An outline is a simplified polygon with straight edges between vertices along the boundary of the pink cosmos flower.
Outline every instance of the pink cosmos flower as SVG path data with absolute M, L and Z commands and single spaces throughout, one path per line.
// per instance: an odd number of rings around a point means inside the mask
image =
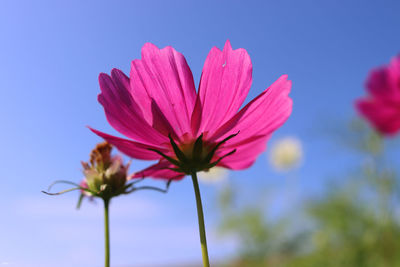
M 385 135 L 393 135 L 399 132 L 400 128 L 400 55 L 393 58 L 388 66 L 385 66 L 372 70 L 369 75 L 366 85 L 369 95 L 365 98 L 360 99 L 356 101 L 356 107 L 361 115 L 367 119 L 376 130 Z
M 244 48 L 233 50 L 228 40 L 222 51 L 216 47 L 212 48 L 205 62 L 198 91 L 196 91 L 191 71 L 183 55 L 169 46 L 161 49 L 150 43 L 145 44 L 142 49 L 142 60 L 132 60 L 130 78 L 118 69 L 113 69 L 110 76 L 101 72 L 99 76 L 101 92 L 97 100 L 103 105 L 108 122 L 119 132 L 129 139 L 124 139 L 91 129 L 95 133 L 117 148 L 123 153 L 133 158 L 145 160 L 159 160 L 156 164 L 136 173 L 134 177 L 150 177 L 166 179 L 180 179 L 192 171 L 199 171 L 218 166 L 236 170 L 250 167 L 255 161 L 258 155 L 265 150 L 266 144 L 272 133 L 286 121 L 292 111 L 292 100 L 288 97 L 291 87 L 291 83 L 284 74 L 268 88 L 240 110 L 249 90 L 252 80 L 252 65 L 248 54 Z

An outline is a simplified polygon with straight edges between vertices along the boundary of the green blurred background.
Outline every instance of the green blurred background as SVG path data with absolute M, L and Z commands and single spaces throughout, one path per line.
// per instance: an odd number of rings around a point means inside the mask
M 244 189 L 227 182 L 220 191 L 218 208 L 221 214 L 219 233 L 223 236 L 232 236 L 237 239 L 239 246 L 237 253 L 229 262 L 220 266 L 240 266 L 259 267 L 263 266 L 284 267 L 318 267 L 322 266 L 329 267 L 379 267 L 400 266 L 400 232 L 399 209 L 400 184 L 390 152 L 398 147 L 396 139 L 385 140 L 361 120 L 355 119 L 340 131 L 331 135 L 331 139 L 344 149 L 355 150 L 362 154 L 361 160 L 354 167 L 344 171 L 338 166 L 343 177 L 320 177 L 326 180 L 325 191 L 313 197 L 309 197 L 294 209 L 289 209 L 278 216 L 269 214 L 267 197 L 270 191 L 260 191 L 244 203 L 240 195 Z M 287 180 L 305 179 L 293 175 L 294 170 L 286 170 Z M 305 161 L 304 164 L 313 164 Z

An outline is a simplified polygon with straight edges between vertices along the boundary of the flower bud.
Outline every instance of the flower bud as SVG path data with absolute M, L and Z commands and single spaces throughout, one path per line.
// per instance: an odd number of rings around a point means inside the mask
M 83 181 L 81 182 L 82 188 L 87 188 L 89 192 L 85 191 L 85 196 L 88 193 L 95 196 L 109 199 L 120 194 L 125 193 L 127 178 L 127 173 L 129 166 L 129 164 L 124 165 L 121 156 L 111 156 L 112 147 L 109 143 L 105 142 L 97 145 L 95 149 L 90 153 L 90 162 L 82 162 L 83 169 L 83 173 L 85 177 Z

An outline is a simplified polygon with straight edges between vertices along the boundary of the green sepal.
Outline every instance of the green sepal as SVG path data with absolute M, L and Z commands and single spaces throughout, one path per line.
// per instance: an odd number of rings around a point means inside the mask
M 208 167 L 208 169 L 213 167 L 217 165 L 220 161 L 226 157 L 231 155 L 235 153 L 236 151 L 236 149 L 235 149 L 230 152 L 224 155 L 214 162 L 209 164 L 207 167 Z
M 170 142 L 175 153 L 175 154 L 180 161 L 187 164 L 188 160 L 185 155 L 179 148 L 178 146 L 173 139 L 170 133 L 168 136 L 170 140 Z
M 125 185 L 122 190 L 122 192 L 125 192 L 129 190 L 134 184 L 135 183 L 132 183 Z
M 205 162 L 210 162 L 216 151 L 220 146 L 229 140 L 238 135 L 240 131 L 239 131 L 235 134 L 233 134 L 227 137 L 217 144 L 211 151 L 207 156 L 204 161 Z
M 81 206 L 84 196 L 85 198 L 84 194 L 81 193 L 78 200 L 76 208 L 77 209 L 79 210 Z
M 166 186 L 167 191 L 168 190 L 170 186 L 170 185 L 173 181 L 173 179 L 171 179 L 167 181 Z
M 202 137 L 203 139 L 203 132 L 196 140 L 194 145 L 192 155 L 193 153 L 193 160 L 195 161 L 199 161 L 201 159 L 203 148 L 203 142 Z
M 173 164 L 179 167 L 180 165 L 179 161 L 176 160 L 166 155 L 160 151 L 156 150 L 157 149 L 148 148 L 148 150 L 155 152 L 160 155 Z

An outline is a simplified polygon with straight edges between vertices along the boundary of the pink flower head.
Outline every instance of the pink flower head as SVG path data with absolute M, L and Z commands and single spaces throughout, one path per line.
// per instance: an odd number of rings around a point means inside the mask
M 356 101 L 356 107 L 362 116 L 366 118 L 376 130 L 385 135 L 395 135 L 400 129 L 400 55 L 393 58 L 388 66 L 385 66 L 372 70 L 369 75 L 366 85 L 369 95 L 365 98 L 360 99 Z
M 114 128 L 129 139 L 124 139 L 91 129 L 95 133 L 103 138 L 130 157 L 145 160 L 159 160 L 156 164 L 136 173 L 134 177 L 152 177 L 166 179 L 180 179 L 191 171 L 207 170 L 215 165 L 235 170 L 248 168 L 253 164 L 259 154 L 263 152 L 272 133 L 286 121 L 292 111 L 292 100 L 288 97 L 291 87 L 291 81 L 287 80 L 287 75 L 283 75 L 268 88 L 240 110 L 249 90 L 252 80 L 252 65 L 248 54 L 245 49 L 233 50 L 228 40 L 222 51 L 216 47 L 212 48 L 205 62 L 198 91 L 196 91 L 191 71 L 183 55 L 179 53 L 169 46 L 161 49 L 150 43 L 145 44 L 142 49 L 142 60 L 132 60 L 130 78 L 118 69 L 111 70 L 111 76 L 101 73 L 99 77 L 101 92 L 98 98 L 104 108 L 107 119 Z

